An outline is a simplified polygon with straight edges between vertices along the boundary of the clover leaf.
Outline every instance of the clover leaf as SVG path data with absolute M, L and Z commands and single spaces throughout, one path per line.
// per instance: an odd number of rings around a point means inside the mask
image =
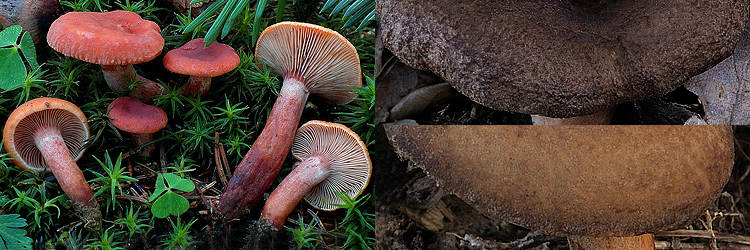
M 0 90 L 12 90 L 21 87 L 27 75 L 27 70 L 21 55 L 32 69 L 37 69 L 40 67 L 36 59 L 36 53 L 32 39 L 28 32 L 23 32 L 21 26 L 15 25 L 0 31 L 0 73 L 3 77 L 0 78 Z
M 189 201 L 185 198 L 171 190 L 174 189 L 186 192 L 190 192 L 194 190 L 195 186 L 193 182 L 189 180 L 172 173 L 158 174 L 154 192 L 150 197 L 149 202 L 153 202 L 151 209 L 154 216 L 158 218 L 165 218 L 171 215 L 179 216 L 187 211 L 189 207 Z

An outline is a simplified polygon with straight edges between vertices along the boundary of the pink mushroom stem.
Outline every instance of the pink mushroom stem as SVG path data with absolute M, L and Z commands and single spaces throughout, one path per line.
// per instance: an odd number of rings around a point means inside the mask
M 160 84 L 150 80 L 137 74 L 133 66 L 131 65 L 101 65 L 103 74 L 106 82 L 111 89 L 116 92 L 122 92 L 126 91 L 130 81 L 134 80 L 140 83 L 128 94 L 131 96 L 145 103 L 147 103 L 153 100 L 153 96 L 166 93 L 164 87 Z
M 202 97 L 204 97 L 208 94 L 211 84 L 212 77 L 190 76 L 184 88 L 181 90 L 180 95 L 186 96 L 193 97 L 198 94 Z
M 225 192 L 221 198 L 218 208 L 226 220 L 235 218 L 247 209 L 251 209 L 262 196 L 265 191 L 269 188 L 279 172 L 282 164 L 293 143 L 295 132 L 301 117 L 302 111 L 309 95 L 309 91 L 303 82 L 294 77 L 286 77 L 279 95 L 269 116 L 268 121 L 263 130 L 234 172 Z
M 272 225 L 278 229 L 281 229 L 286 219 L 300 201 L 314 187 L 327 178 L 330 174 L 331 169 L 329 164 L 324 157 L 312 156 L 301 162 L 279 185 L 271 194 L 266 202 L 261 215 L 261 219 L 266 223 Z
M 45 127 L 34 133 L 34 139 L 37 147 L 41 152 L 48 167 L 50 168 L 64 192 L 76 203 L 91 207 L 96 207 L 97 203 L 93 198 L 93 191 L 86 181 L 82 172 L 71 156 L 60 132 L 60 128 Z

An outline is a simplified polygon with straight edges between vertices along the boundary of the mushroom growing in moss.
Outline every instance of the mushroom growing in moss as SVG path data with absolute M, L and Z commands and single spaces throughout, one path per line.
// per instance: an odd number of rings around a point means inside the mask
M 291 150 L 292 154 L 298 161 L 294 169 L 279 185 L 271 194 L 266 202 L 261 215 L 261 220 L 279 229 L 283 226 L 285 220 L 303 197 L 309 204 L 318 209 L 329 211 L 335 210 L 340 207 L 331 204 L 344 204 L 343 200 L 337 196 L 336 192 L 354 199 L 364 190 L 370 178 L 372 166 L 367 148 L 357 134 L 344 125 L 320 121 L 310 121 L 301 126 L 298 130 Z
M 100 64 L 106 81 L 111 89 L 116 92 L 125 92 L 131 81 L 138 83 L 128 95 L 145 102 L 150 102 L 154 96 L 165 93 L 164 87 L 160 84 L 145 78 L 137 74 L 132 65 L 150 61 L 160 54 L 164 45 L 164 40 L 161 35 L 159 26 L 153 22 L 142 19 L 138 14 L 128 11 L 111 11 L 106 13 L 86 12 L 70 12 L 63 15 L 52 23 L 47 36 L 47 42 L 53 49 L 65 55 L 91 63 Z
M 83 112 L 75 105 L 67 101 L 54 98 L 37 98 L 23 104 L 12 112 L 4 126 L 3 137 L 5 149 L 13 159 L 14 164 L 21 168 L 39 172 L 46 171 L 52 172 L 63 190 L 71 200 L 73 208 L 85 223 L 87 228 L 98 230 L 101 220 L 101 213 L 92 191 L 76 162 L 83 154 L 85 141 L 89 138 L 89 133 L 87 120 Z
M 153 134 L 164 128 L 167 124 L 168 118 L 165 112 L 161 109 L 157 107 L 145 104 L 136 99 L 129 97 L 121 97 L 110 103 L 107 109 L 108 111 L 109 120 L 115 127 L 126 132 L 130 133 L 133 144 L 137 147 L 142 146 L 153 141 Z M 155 149 L 155 145 L 151 144 L 142 148 L 141 155 L 145 157 L 150 157 Z
M 289 151 L 307 99 L 310 94 L 316 95 L 328 103 L 346 104 L 355 98 L 354 87 L 361 87 L 361 74 L 359 60 L 356 48 L 337 32 L 317 25 L 292 22 L 280 22 L 269 27 L 260 34 L 256 49 L 256 60 L 261 61 L 284 77 L 283 85 L 263 130 L 236 169 L 218 205 L 218 209 L 225 219 L 235 218 L 259 200 L 278 174 L 284 159 Z
M 192 97 L 198 95 L 204 97 L 207 95 L 211 84 L 211 78 L 219 76 L 234 70 L 239 64 L 240 58 L 232 47 L 216 42 L 207 47 L 203 39 L 199 38 L 190 41 L 182 46 L 166 53 L 163 60 L 164 67 L 171 72 L 190 76 L 188 81 L 179 94 Z

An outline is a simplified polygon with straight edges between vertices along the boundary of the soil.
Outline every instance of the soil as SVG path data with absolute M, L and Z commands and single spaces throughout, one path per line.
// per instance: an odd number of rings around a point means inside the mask
M 420 169 L 410 165 L 408 161 L 399 158 L 387 141 L 382 126 L 378 126 L 373 164 L 374 168 L 372 183 L 374 188 L 376 223 L 376 249 L 568 249 L 567 238 L 534 231 L 483 215 L 457 197 L 446 192 Z M 750 168 L 750 126 L 735 126 L 735 165 L 730 181 L 705 213 L 684 229 L 656 234 L 657 249 L 750 249 L 748 225 L 744 218 L 750 213 L 750 197 L 743 191 L 749 184 L 747 178 Z M 612 124 L 682 125 L 690 116 L 701 115 L 702 109 L 695 95 L 683 88 L 679 88 L 663 98 L 620 104 L 616 110 Z M 434 104 L 405 121 L 398 121 L 413 124 L 466 125 L 485 124 L 532 124 L 528 115 L 493 110 L 474 103 L 464 96 L 456 96 Z M 393 122 L 387 119 L 389 109 L 412 89 L 442 82 L 439 78 L 431 73 L 410 68 L 397 60 L 385 49 L 376 56 L 383 64 L 376 73 L 377 98 L 376 105 L 378 123 Z

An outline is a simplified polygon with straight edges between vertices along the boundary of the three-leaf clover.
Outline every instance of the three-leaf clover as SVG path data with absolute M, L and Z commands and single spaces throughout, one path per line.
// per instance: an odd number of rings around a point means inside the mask
M 26 236 L 26 231 L 22 228 L 27 225 L 25 218 L 19 218 L 19 214 L 6 214 L 4 215 L 0 215 L 0 249 L 32 249 L 31 247 L 32 239 Z
M 26 66 L 20 55 L 22 54 L 26 61 L 33 70 L 39 68 L 36 58 L 36 53 L 32 39 L 28 32 L 22 32 L 21 26 L 15 25 L 0 31 L 0 75 L 4 76 L 0 78 L 0 90 L 12 90 L 21 87 L 27 75 Z
M 187 211 L 189 207 L 189 203 L 186 198 L 172 191 L 174 189 L 186 192 L 190 192 L 194 190 L 195 186 L 193 182 L 189 180 L 172 173 L 158 174 L 155 189 L 148 202 L 153 202 L 151 209 L 154 216 L 158 218 L 165 218 L 171 215 L 179 216 Z

